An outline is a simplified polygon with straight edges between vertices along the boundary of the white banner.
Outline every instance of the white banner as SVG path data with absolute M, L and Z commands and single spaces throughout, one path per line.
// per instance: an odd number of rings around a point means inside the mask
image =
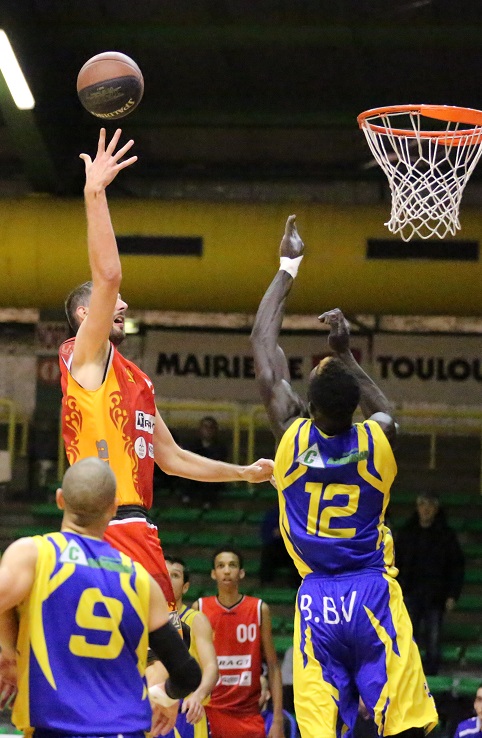
M 470 336 L 396 335 L 379 334 L 374 337 L 369 355 L 369 343 L 366 337 L 352 336 L 352 348 L 359 362 L 386 394 L 389 400 L 398 404 L 422 403 L 482 406 L 482 338 Z M 149 330 L 145 339 L 142 366 L 154 383 L 158 399 L 166 398 L 260 403 L 260 399 L 254 376 L 254 366 L 248 334 L 224 332 Z M 310 372 L 327 350 L 326 333 L 282 335 L 280 341 L 290 364 L 293 386 L 301 396 L 305 396 Z
M 390 400 L 397 403 L 426 403 L 473 406 L 482 406 L 482 337 L 457 335 L 453 336 L 388 335 L 380 334 L 374 337 L 371 376 L 383 390 Z
M 254 374 L 254 363 L 248 334 L 224 332 L 166 331 L 151 330 L 147 333 L 142 367 L 154 383 L 157 400 L 170 398 L 252 403 L 257 404 L 261 402 Z M 310 372 L 314 366 L 327 352 L 326 333 L 282 336 L 281 342 L 289 363 L 294 388 L 301 396 L 305 396 Z M 359 361 L 366 362 L 366 340 L 354 337 L 352 348 Z

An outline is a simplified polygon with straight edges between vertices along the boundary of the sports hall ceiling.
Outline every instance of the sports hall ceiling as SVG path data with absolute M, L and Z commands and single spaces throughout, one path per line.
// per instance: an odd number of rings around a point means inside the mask
M 0 86 L 0 193 L 32 191 L 80 195 L 82 183 L 81 151 L 93 152 L 100 123 L 81 108 L 75 89 L 77 71 L 90 56 L 106 50 L 119 50 L 133 57 L 144 72 L 145 94 L 140 107 L 123 122 L 126 134 L 135 139 L 139 162 L 117 185 L 119 192 L 136 196 L 163 195 L 176 185 L 186 188 L 221 182 L 325 182 L 340 179 L 384 179 L 372 160 L 363 135 L 358 129 L 355 116 L 364 109 L 389 104 L 422 102 L 482 108 L 482 0 L 237 0 L 1 0 L 0 25 L 7 31 L 37 102 L 34 112 L 22 113 L 13 107 L 2 78 Z M 482 179 L 481 164 L 472 177 Z

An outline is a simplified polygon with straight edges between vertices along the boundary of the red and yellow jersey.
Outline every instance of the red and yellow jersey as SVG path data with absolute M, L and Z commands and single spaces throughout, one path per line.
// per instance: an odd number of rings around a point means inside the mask
M 218 661 L 219 679 L 212 692 L 209 708 L 227 711 L 235 711 L 239 714 L 259 714 L 259 700 L 261 691 L 260 678 L 262 671 L 261 612 L 262 599 L 244 595 L 240 602 L 229 608 L 222 605 L 216 596 L 199 598 L 199 608 L 208 618 L 213 629 L 213 639 Z
M 95 456 L 109 463 L 117 479 L 117 495 L 120 505 L 137 504 L 149 509 L 152 505 L 154 458 L 153 436 L 156 409 L 153 385 L 147 376 L 133 363 L 126 359 L 111 345 L 104 381 L 97 390 L 87 390 L 79 385 L 70 372 L 75 339 L 69 339 L 62 344 L 59 351 L 62 393 L 62 431 L 67 457 L 70 465 L 85 457 Z

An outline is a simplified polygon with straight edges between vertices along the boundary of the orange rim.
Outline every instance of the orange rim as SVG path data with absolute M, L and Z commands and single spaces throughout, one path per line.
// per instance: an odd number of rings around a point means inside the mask
M 468 144 L 482 143 L 480 126 L 482 128 L 482 111 L 454 106 L 444 106 L 420 104 L 412 104 L 410 105 L 397 105 L 367 110 L 357 116 L 357 120 L 360 128 L 368 127 L 377 134 L 392 134 L 412 138 L 439 138 L 441 143 Z M 478 128 L 464 129 L 457 131 L 416 131 L 409 129 L 390 128 L 372 123 L 369 119 L 373 117 L 401 113 L 418 113 L 428 118 L 451 122 L 478 126 Z M 469 142 L 470 138 L 477 139 Z

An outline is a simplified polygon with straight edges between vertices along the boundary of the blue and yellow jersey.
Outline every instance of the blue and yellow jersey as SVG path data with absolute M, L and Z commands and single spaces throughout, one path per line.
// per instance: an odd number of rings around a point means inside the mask
M 199 616 L 200 612 L 184 605 L 184 609 L 179 612 L 180 620 L 185 623 L 191 628 L 189 654 L 196 660 L 199 665 L 201 665 L 197 648 L 196 639 L 195 635 L 192 629 L 193 621 Z M 208 695 L 202 703 L 204 705 L 209 704 L 210 700 L 210 695 Z
M 298 419 L 290 426 L 281 439 L 276 455 L 274 473 L 278 491 L 280 514 L 280 530 L 288 550 L 302 578 L 311 572 L 323 575 L 336 575 L 369 568 L 385 571 L 394 577 L 397 573 L 394 565 L 393 542 L 390 530 L 384 523 L 385 513 L 389 500 L 390 489 L 397 472 L 396 462 L 389 442 L 378 423 L 370 421 L 355 424 L 345 433 L 330 437 L 321 432 L 310 419 Z
M 148 641 L 147 627 L 150 590 L 148 574 L 142 567 L 103 541 L 66 531 L 33 538 L 39 550 L 34 584 L 29 596 L 19 608 L 18 666 L 19 692 L 13 711 L 13 723 L 21 730 L 30 732 L 32 728 L 43 728 L 73 735 L 100 735 L 150 730 L 151 712 L 144 675 L 146 665 Z
M 210 733 L 206 715 L 204 714 L 200 721 L 195 724 L 188 723 L 186 717 L 186 713 L 183 713 L 180 706 L 175 726 L 166 736 L 166 738 L 210 738 Z M 192 629 L 193 622 L 201 613 L 185 606 L 179 611 L 179 615 L 182 622 L 186 623 L 191 629 L 189 653 L 200 664 L 196 643 L 196 639 Z M 210 700 L 210 695 L 201 703 L 204 705 L 208 704 Z

